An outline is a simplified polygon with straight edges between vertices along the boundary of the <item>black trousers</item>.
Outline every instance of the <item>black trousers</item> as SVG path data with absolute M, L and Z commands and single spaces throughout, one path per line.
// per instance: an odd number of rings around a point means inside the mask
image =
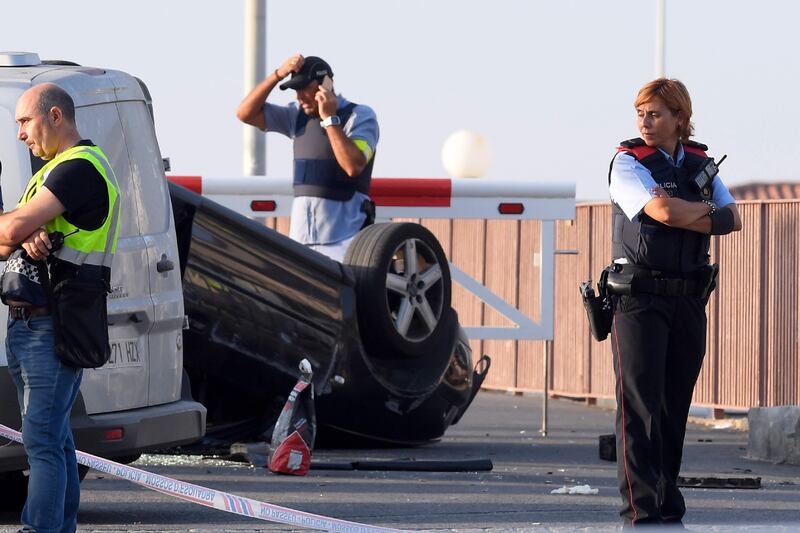
M 685 513 L 685 502 L 677 486 L 687 419 L 694 388 L 700 371 L 706 348 L 706 327 L 705 302 L 698 298 L 660 296 L 645 294 L 615 297 L 615 310 L 612 331 L 612 348 L 617 385 L 616 439 L 618 483 L 623 502 L 620 514 L 626 523 L 630 525 L 680 521 Z

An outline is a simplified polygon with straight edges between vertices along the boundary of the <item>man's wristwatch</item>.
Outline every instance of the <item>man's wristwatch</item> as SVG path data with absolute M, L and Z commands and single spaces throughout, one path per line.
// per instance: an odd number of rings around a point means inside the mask
M 326 129 L 330 126 L 336 125 L 340 125 L 341 123 L 341 119 L 336 115 L 332 115 L 321 121 L 321 126 Z

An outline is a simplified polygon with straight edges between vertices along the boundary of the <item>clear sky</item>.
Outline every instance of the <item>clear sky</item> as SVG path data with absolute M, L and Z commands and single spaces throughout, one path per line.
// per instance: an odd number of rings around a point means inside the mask
M 373 175 L 384 177 L 447 177 L 441 161 L 441 145 L 452 131 L 467 128 L 484 135 L 495 156 L 486 178 L 576 182 L 578 199 L 607 199 L 606 173 L 616 142 L 637 135 L 632 104 L 638 88 L 655 76 L 655 0 L 399 0 L 267 0 L 267 69 L 272 70 L 294 52 L 324 57 L 333 67 L 336 89 L 354 101 L 374 107 L 382 131 Z M 171 158 L 174 174 L 242 175 L 242 127 L 233 114 L 243 95 L 243 48 L 244 2 L 195 0 L 77 1 L 39 0 L 35 2 L 3 2 L 0 12 L 0 50 L 33 51 L 45 59 L 66 59 L 85 65 L 123 70 L 144 79 L 152 93 L 162 154 Z M 800 91 L 800 2 L 785 0 L 666 0 L 666 75 L 684 80 L 693 98 L 696 139 L 710 145 L 710 155 L 729 154 L 720 174 L 729 185 L 758 181 L 800 180 L 794 139 L 800 120 L 800 109 L 794 101 Z M 272 176 L 291 175 L 291 152 L 289 140 L 271 133 L 267 138 L 267 174 Z M 290 101 L 290 91 L 274 95 L 277 103 Z

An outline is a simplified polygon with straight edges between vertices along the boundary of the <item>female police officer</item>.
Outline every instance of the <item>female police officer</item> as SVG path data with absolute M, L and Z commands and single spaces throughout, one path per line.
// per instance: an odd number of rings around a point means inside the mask
M 628 526 L 658 523 L 681 523 L 686 506 L 677 485 L 688 411 L 705 352 L 706 338 L 705 304 L 714 285 L 716 266 L 709 266 L 710 235 L 721 235 L 741 230 L 741 220 L 734 200 L 717 175 L 713 162 L 709 167 L 704 145 L 688 140 L 693 133 L 691 100 L 685 86 L 678 80 L 659 78 L 643 86 L 636 99 L 637 125 L 642 137 L 622 142 L 612 162 L 609 177 L 612 212 L 614 272 L 609 275 L 609 286 L 615 302 L 612 343 L 617 384 L 617 411 L 616 420 L 618 483 L 623 502 L 620 514 Z

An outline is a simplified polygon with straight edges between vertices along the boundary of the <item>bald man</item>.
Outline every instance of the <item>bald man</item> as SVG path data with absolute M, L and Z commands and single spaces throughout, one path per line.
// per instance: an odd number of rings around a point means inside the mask
M 105 286 L 110 282 L 110 267 L 115 245 L 119 205 L 116 181 L 107 158 L 91 141 L 82 139 L 75 122 L 75 105 L 68 93 L 54 84 L 48 83 L 29 88 L 18 100 L 15 117 L 18 126 L 18 139 L 26 144 L 33 154 L 47 162 L 30 180 L 16 209 L 0 216 L 0 253 L 7 255 L 20 246 L 35 260 L 48 259 L 52 286 L 67 286 L 71 280 L 92 281 Z M 30 469 L 27 500 L 22 515 L 23 531 L 50 532 L 72 532 L 76 530 L 80 491 L 75 449 L 70 423 L 70 413 L 81 383 L 82 369 L 64 360 L 62 346 L 56 349 L 56 325 L 53 314 L 54 304 L 35 308 L 30 302 L 9 299 L 7 343 L 8 369 L 16 386 L 22 419 L 22 435 Z M 53 231 L 68 235 L 60 249 L 52 251 L 49 236 Z

